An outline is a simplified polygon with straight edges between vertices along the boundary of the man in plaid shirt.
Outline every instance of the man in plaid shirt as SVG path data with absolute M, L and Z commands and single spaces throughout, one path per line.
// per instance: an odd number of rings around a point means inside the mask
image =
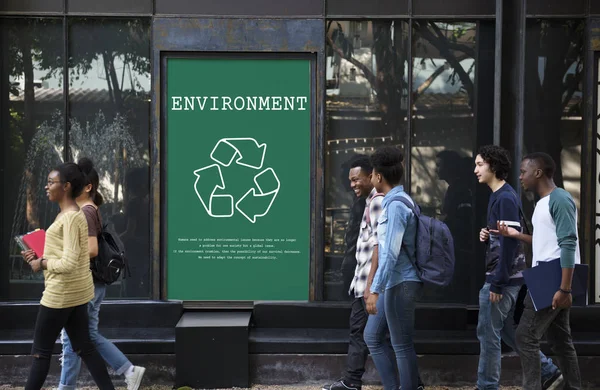
M 346 372 L 343 378 L 333 383 L 323 386 L 323 390 L 360 390 L 362 385 L 362 377 L 365 371 L 365 366 L 369 351 L 364 341 L 364 331 L 368 316 L 366 311 L 365 300 L 368 296 L 370 283 L 372 282 L 377 266 L 377 226 L 383 198 L 383 194 L 377 193 L 371 183 L 372 167 L 368 156 L 361 156 L 353 161 L 349 173 L 350 185 L 357 197 L 366 197 L 365 209 L 363 214 L 356 246 L 356 259 L 357 263 L 354 277 L 351 284 L 349 293 L 355 295 L 351 305 L 349 344 Z

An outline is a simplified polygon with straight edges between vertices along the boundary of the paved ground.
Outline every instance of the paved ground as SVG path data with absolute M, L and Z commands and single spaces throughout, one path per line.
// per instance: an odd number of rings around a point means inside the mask
M 306 385 L 295 385 L 273 386 L 267 386 L 255 385 L 250 389 L 255 390 L 320 390 L 321 388 L 318 384 L 310 385 L 304 384 Z M 436 386 L 434 387 L 427 387 L 426 390 L 473 390 L 474 386 L 468 387 L 454 387 Z M 141 389 L 148 390 L 172 390 L 172 388 L 167 386 L 142 386 Z M 22 387 L 13 387 L 6 385 L 0 385 L 0 390 L 22 390 Z M 381 386 L 367 386 L 362 388 L 365 390 L 382 390 Z M 501 387 L 502 390 L 520 390 L 520 387 Z M 79 390 L 90 390 L 95 389 L 90 387 L 86 387 Z M 192 390 L 189 388 L 184 388 L 186 387 L 177 390 Z M 127 390 L 124 388 L 117 388 L 120 390 Z M 241 389 L 234 389 L 237 390 L 243 390 Z M 49 390 L 52 388 L 46 388 Z M 228 390 L 234 390 L 233 388 Z

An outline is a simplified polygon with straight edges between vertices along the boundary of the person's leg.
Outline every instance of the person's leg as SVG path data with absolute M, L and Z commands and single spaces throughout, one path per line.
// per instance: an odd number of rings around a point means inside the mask
M 516 345 L 515 333 L 524 309 L 524 302 L 525 298 L 528 294 L 528 290 L 526 285 L 523 285 L 519 291 L 514 309 L 511 313 L 509 313 L 508 319 L 513 321 L 507 321 L 502 333 L 502 340 L 514 351 L 518 353 L 518 349 Z M 541 377 L 543 383 L 552 379 L 559 370 L 559 368 L 553 363 L 552 359 L 548 357 L 540 350 L 541 368 Z
M 565 385 L 564 390 L 577 390 L 581 389 L 581 380 L 577 354 L 572 341 L 570 325 L 570 309 L 562 310 L 555 310 L 559 312 L 550 324 L 547 331 L 547 340 L 551 347 L 562 370 Z
M 35 325 L 34 338 L 32 350 L 33 361 L 25 388 L 25 390 L 39 390 L 43 386 L 50 367 L 50 361 L 54 345 L 71 309 L 53 309 L 40 305 Z
M 61 360 L 62 364 L 61 375 L 59 385 L 59 390 L 75 390 L 78 376 L 81 365 L 81 358 L 73 351 L 71 343 L 66 331 L 63 328 L 61 332 L 62 352 Z
M 497 390 L 499 386 L 501 370 L 501 339 L 502 332 L 507 322 L 513 322 L 507 318 L 513 310 L 520 287 L 516 286 L 508 286 L 504 288 L 502 299 L 497 303 L 490 302 L 490 284 L 486 282 L 480 291 L 479 301 L 480 308 L 477 332 L 480 343 L 480 357 L 479 362 L 477 388 L 481 390 Z
M 349 335 L 349 345 L 347 358 L 346 373 L 343 379 L 353 385 L 362 386 L 362 377 L 365 371 L 365 366 L 369 351 L 364 339 L 364 330 L 368 319 L 368 315 L 366 311 L 364 299 L 362 298 L 355 298 L 352 303 L 349 325 L 350 334 Z
M 100 390 L 115 390 L 103 360 L 91 341 L 89 335 L 88 310 L 87 304 L 74 307 L 64 327 L 71 341 L 74 351 L 79 355 L 86 365 L 96 384 Z
M 102 284 L 95 284 L 95 296 L 88 306 L 90 338 L 98 351 L 104 360 L 114 371 L 118 376 L 123 374 L 133 365 L 127 358 L 115 345 L 100 334 L 98 329 L 99 323 L 99 314 L 102 302 L 106 293 L 106 286 Z
M 486 283 L 480 290 L 479 295 L 479 306 L 477 330 L 477 335 L 480 345 L 480 350 L 477 375 L 477 388 L 481 390 L 491 386 L 489 377 L 491 377 L 494 370 L 489 367 L 494 364 L 490 360 L 491 350 L 493 346 L 489 344 L 491 329 L 491 303 L 489 300 L 489 291 L 490 285 Z
M 391 341 L 392 346 L 396 356 L 396 361 L 402 389 L 416 389 L 418 385 L 418 378 L 419 374 L 418 369 L 417 358 L 413 342 L 416 301 L 422 290 L 422 283 L 416 282 L 404 282 L 387 290 L 385 294 L 385 308 Z
M 397 390 L 399 386 L 398 375 L 394 354 L 391 350 L 389 341 L 387 340 L 388 324 L 387 325 L 385 306 L 386 294 L 380 294 L 377 303 L 377 314 L 373 315 L 369 315 L 364 334 L 365 341 L 368 347 L 377 370 L 381 378 L 384 390 Z
M 521 313 L 517 316 L 516 311 L 519 305 L 519 302 L 521 299 L 521 306 L 523 306 L 524 297 L 522 301 L 520 296 L 523 295 L 523 291 L 527 291 L 526 287 L 520 290 L 517 298 L 517 302 L 515 305 L 513 310 L 508 314 L 507 319 L 501 333 L 502 341 L 514 351 L 519 353 L 515 338 L 516 327 L 518 326 L 517 318 L 520 319 L 523 309 L 521 308 Z M 552 360 L 545 355 L 540 350 L 541 368 L 541 374 L 542 382 L 544 383 L 552 379 L 556 380 L 555 375 L 559 370 Z
M 522 368 L 524 390 L 541 390 L 541 366 L 539 342 L 558 312 L 549 308 L 535 311 L 530 295 L 525 298 L 524 304 L 524 308 L 516 334 L 516 343 L 520 356 Z
M 502 340 L 507 345 L 514 351 L 520 354 L 516 343 L 516 331 L 515 327 L 514 322 L 509 320 L 511 317 L 510 312 L 507 321 L 502 329 L 501 336 Z M 543 383 L 551 379 L 560 369 L 553 363 L 552 359 L 548 357 L 540 350 L 539 354 L 541 363 L 541 378 Z

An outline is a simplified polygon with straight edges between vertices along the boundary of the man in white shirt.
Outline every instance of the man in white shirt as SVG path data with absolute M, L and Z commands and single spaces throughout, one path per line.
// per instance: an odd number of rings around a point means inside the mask
M 540 371 L 539 341 L 546 333 L 547 339 L 556 357 L 564 378 L 564 389 L 581 389 L 581 380 L 576 351 L 573 345 L 570 327 L 570 308 L 572 304 L 571 287 L 575 263 L 580 263 L 577 229 L 577 210 L 570 193 L 554 185 L 553 176 L 556 168 L 555 163 L 550 156 L 544 153 L 533 153 L 522 158 L 520 180 L 524 189 L 535 192 L 540 198 L 535 208 L 532 221 L 534 229 L 533 236 L 521 233 L 504 225 L 498 227 L 502 235 L 514 237 L 533 245 L 533 267 L 543 262 L 560 258 L 562 270 L 562 279 L 560 287 L 553 297 L 552 307 L 535 311 L 530 295 L 525 299 L 525 308 L 516 335 L 522 365 L 524 390 L 541 390 Z

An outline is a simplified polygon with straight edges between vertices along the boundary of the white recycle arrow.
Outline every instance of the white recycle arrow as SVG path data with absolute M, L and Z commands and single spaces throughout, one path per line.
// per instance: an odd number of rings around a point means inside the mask
M 210 156 L 212 160 L 228 168 L 232 163 L 236 156 L 239 156 L 235 162 L 239 165 L 255 169 L 261 169 L 264 161 L 267 145 L 265 144 L 259 144 L 254 138 L 226 138 L 219 140 L 213 149 Z M 260 162 L 261 163 L 257 164 L 258 161 L 248 161 L 249 156 L 244 157 L 242 151 L 254 150 L 259 150 Z M 226 155 L 227 159 L 223 159 Z
M 228 167 L 235 161 L 238 165 L 257 170 L 262 169 L 265 157 L 267 144 L 259 144 L 254 138 L 223 138 L 218 141 L 211 152 L 210 158 L 217 163 L 196 170 L 193 172 L 196 177 L 194 188 L 197 195 L 209 216 L 225 218 L 234 216 L 234 199 L 232 195 L 226 194 L 216 194 L 217 190 L 222 190 L 226 188 L 220 166 Z M 249 189 L 235 204 L 235 208 L 247 219 L 252 223 L 256 222 L 257 218 L 267 215 L 280 189 L 280 182 L 273 168 L 267 168 L 253 177 L 256 188 Z M 216 214 L 213 210 L 213 200 L 227 198 L 229 207 L 226 213 Z M 273 184 L 275 188 L 262 188 L 260 184 L 261 178 Z M 223 206 L 219 204 L 219 209 Z
M 234 201 L 233 196 L 226 194 L 222 194 L 218 195 L 214 193 L 219 189 L 223 190 L 226 188 L 224 182 L 222 173 L 219 164 L 214 164 L 195 170 L 194 173 L 197 176 L 194 186 L 195 191 L 202 204 L 209 216 L 216 217 L 229 217 L 233 216 L 234 211 L 233 206 Z M 198 183 L 203 175 L 204 177 L 206 171 L 213 170 L 213 172 L 215 168 L 220 178 L 219 183 L 215 184 L 210 194 L 208 205 L 204 200 L 198 189 Z M 214 214 L 212 211 L 212 204 L 214 198 L 228 198 L 231 205 L 229 209 L 231 211 L 227 214 Z
M 235 205 L 236 209 L 246 218 L 252 223 L 256 222 L 257 217 L 262 217 L 267 215 L 280 189 L 280 182 L 276 174 L 272 168 L 268 168 L 254 176 L 254 182 L 258 190 L 258 192 L 253 188 L 246 192 Z M 250 194 L 255 199 L 264 200 L 269 203 L 264 212 L 251 215 L 241 208 L 240 205 Z M 259 177 L 268 173 L 270 173 L 277 183 L 275 189 L 265 192 L 261 187 L 258 181 Z

